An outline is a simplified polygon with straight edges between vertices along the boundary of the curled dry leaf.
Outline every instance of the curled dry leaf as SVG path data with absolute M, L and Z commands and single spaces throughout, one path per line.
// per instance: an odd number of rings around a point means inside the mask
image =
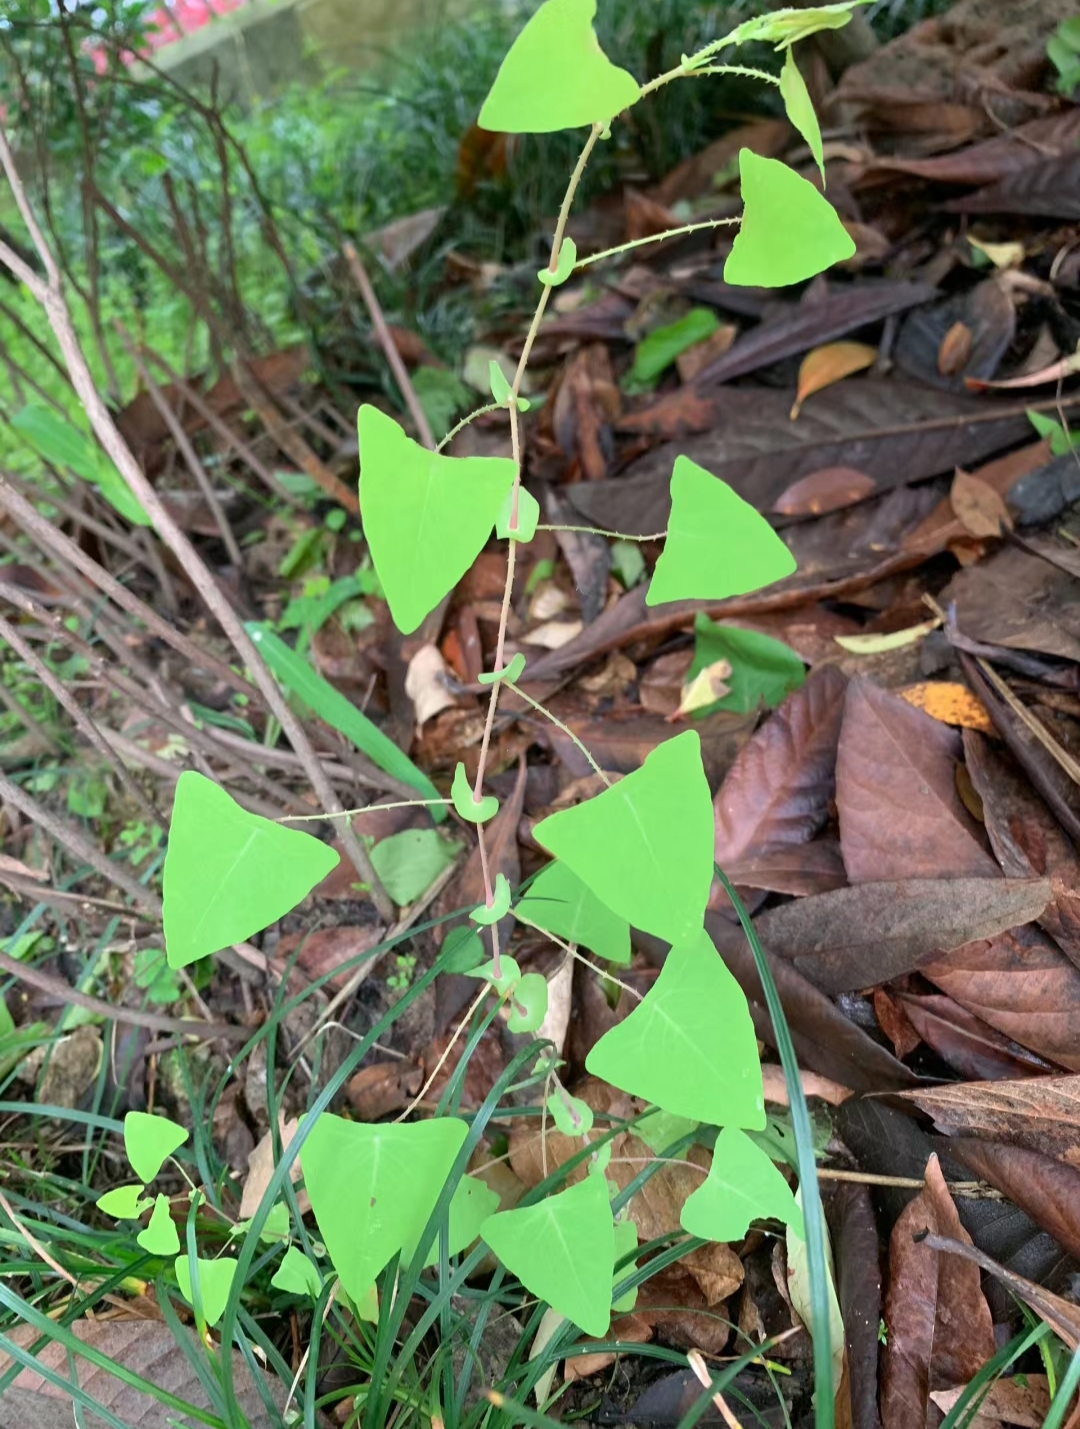
M 850 467 L 832 467 L 813 472 L 796 481 L 777 497 L 772 507 L 773 513 L 785 515 L 819 515 L 852 505 L 869 497 L 876 489 L 876 482 L 865 473 Z
M 836 768 L 836 793 L 842 853 L 849 878 L 854 883 L 888 879 L 998 876 L 998 867 L 984 847 L 978 827 L 964 807 L 956 790 L 955 769 L 961 750 L 959 735 L 895 696 L 862 679 L 852 680 L 847 693 Z
M 925 1172 L 925 1188 L 900 1214 L 890 1239 L 889 1282 L 885 1303 L 886 1343 L 882 1354 L 881 1411 L 884 1429 L 929 1429 L 938 1421 L 929 1393 L 965 1384 L 996 1351 L 992 1320 L 975 1265 L 937 1253 L 917 1238 L 927 1231 L 969 1244 L 935 1155 L 930 1157 Z
M 1046 1076 L 1031 1080 L 954 1084 L 924 1088 L 902 1093 L 932 1117 L 938 1130 L 950 1136 L 986 1138 L 1032 1149 L 1080 1169 L 1080 1075 L 1068 1076 Z
M 412 1062 L 388 1061 L 364 1067 L 351 1078 L 346 1087 L 346 1094 L 359 1119 L 366 1122 L 373 1122 L 405 1108 L 420 1090 L 423 1078 L 422 1070 Z
M 405 692 L 413 704 L 417 724 L 422 725 L 442 710 L 455 705 L 455 699 L 447 686 L 447 666 L 437 646 L 433 643 L 422 645 L 409 661 L 405 682 Z
M 809 396 L 840 381 L 845 377 L 868 368 L 877 360 L 878 351 L 876 347 L 852 341 L 838 341 L 815 348 L 808 353 L 800 365 L 797 387 L 797 396 L 790 413 L 791 420 L 797 419 L 803 404 Z
M 868 1186 L 842 1182 L 828 1200 L 826 1208 L 836 1267 L 836 1288 L 844 1324 L 847 1379 L 850 1393 L 852 1429 L 879 1429 L 878 1388 L 879 1331 L 882 1303 L 882 1284 L 879 1260 L 879 1240 Z
M 987 941 L 975 941 L 921 966 L 923 975 L 975 1015 L 1020 1044 L 1070 1070 L 1080 1071 L 1080 1049 L 1075 1032 L 1080 1022 L 1080 972 L 1039 928 L 1018 927 Z

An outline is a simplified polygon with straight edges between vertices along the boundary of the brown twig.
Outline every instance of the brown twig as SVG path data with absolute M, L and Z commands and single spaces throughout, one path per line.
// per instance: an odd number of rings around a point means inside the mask
M 367 308 L 378 340 L 412 418 L 421 443 L 429 449 L 434 449 L 435 444 L 428 420 L 416 394 L 403 361 L 390 332 L 370 279 L 355 246 L 349 241 L 343 245 L 342 252 Z
M 24 283 L 44 309 L 56 337 L 78 395 L 99 441 L 153 524 L 155 531 L 174 556 L 252 675 L 287 739 L 303 762 L 304 771 L 323 807 L 334 813 L 341 807 L 303 728 L 264 663 L 244 627 L 190 541 L 171 516 L 142 471 L 98 393 L 77 340 L 63 293 L 59 270 L 28 203 L 4 129 L 0 128 L 0 159 L 20 213 L 46 271 L 46 282 L 5 243 L 0 243 L 0 260 Z M 342 844 L 361 878 L 369 885 L 373 902 L 387 922 L 394 917 L 394 905 L 377 875 L 366 851 L 347 825 L 341 831 Z

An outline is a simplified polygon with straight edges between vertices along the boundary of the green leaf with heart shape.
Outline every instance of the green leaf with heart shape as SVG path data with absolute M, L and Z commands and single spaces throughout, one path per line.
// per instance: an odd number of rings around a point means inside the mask
M 602 1175 L 590 1175 L 579 1183 L 536 1204 L 493 1215 L 483 1224 L 482 1237 L 506 1267 L 529 1291 L 593 1337 L 603 1337 L 609 1325 L 615 1253 L 614 1226 L 606 1182 Z
M 587 1054 L 586 1067 L 591 1074 L 674 1115 L 716 1125 L 762 1129 L 766 1124 L 762 1078 L 754 1029 L 746 998 L 703 928 L 693 938 L 673 946 L 653 987 L 627 1018 L 608 1031 Z
M 721 709 L 746 714 L 757 710 L 763 705 L 772 709 L 806 681 L 806 668 L 798 654 L 786 644 L 758 631 L 726 624 L 716 624 L 700 612 L 695 619 L 695 646 L 693 659 L 685 679 L 688 684 L 703 670 L 721 660 L 727 660 L 731 667 L 731 674 L 723 678 L 729 692 L 712 704 L 694 712 L 696 718 Z
M 163 1194 L 158 1194 L 155 1199 L 153 1211 L 148 1226 L 136 1235 L 137 1243 L 148 1253 L 163 1257 L 176 1255 L 180 1250 L 180 1240 L 174 1223 L 171 1216 L 169 1198 Z
M 549 1095 L 546 1104 L 558 1131 L 568 1137 L 586 1136 L 592 1128 L 594 1119 L 593 1110 L 586 1101 L 563 1092 L 556 1091 Z
M 513 483 L 517 468 L 511 458 L 449 457 L 432 452 L 409 438 L 396 421 L 366 403 L 358 413 L 358 435 L 361 467 L 360 496 L 364 533 L 397 629 L 410 634 L 466 573 L 490 536 L 500 508 Z
M 823 186 L 825 182 L 825 172 L 822 139 L 818 120 L 806 84 L 795 60 L 793 48 L 787 48 L 779 86 L 788 119 L 806 141 L 821 173 Z
M 495 991 L 504 996 L 512 987 L 516 985 L 522 976 L 516 960 L 505 954 L 500 959 L 499 976 L 495 975 L 494 959 L 492 959 L 467 971 L 465 975 L 490 982 Z
M 637 101 L 641 92 L 637 82 L 628 72 L 612 64 L 599 45 L 592 23 L 596 13 L 596 0 L 545 0 L 517 37 L 503 61 L 479 116 L 479 125 L 489 131 L 511 133 L 546 133 L 598 123 L 604 124 Z
M 371 1124 L 351 1122 L 330 1113 L 320 1115 L 301 1151 L 304 1180 L 321 1237 L 346 1292 L 355 1301 L 360 1300 L 393 1256 L 416 1243 L 435 1206 L 468 1129 L 466 1122 L 452 1117 L 407 1124 Z
M 180 1125 L 161 1115 L 134 1111 L 126 1113 L 123 1134 L 127 1158 L 137 1176 L 144 1182 L 149 1182 L 157 1176 L 166 1159 L 187 1141 L 189 1133 Z
M 511 1033 L 522 1033 L 536 1031 L 542 1024 L 547 1013 L 548 1003 L 548 985 L 546 979 L 539 973 L 526 973 L 513 988 L 510 995 L 507 1025 Z
M 238 1264 L 236 1259 L 229 1257 L 221 1257 L 212 1260 L 199 1257 L 196 1262 L 197 1273 L 203 1316 L 207 1326 L 213 1326 L 219 1321 L 225 1310 Z M 174 1264 L 178 1284 L 181 1294 L 188 1303 L 194 1305 L 192 1281 L 188 1254 L 179 1256 Z
M 664 548 L 657 562 L 646 597 L 646 606 L 683 599 L 720 599 L 757 590 L 790 574 L 797 568 L 791 553 L 762 516 L 727 484 L 682 454 L 676 458 L 670 483 L 671 509 Z
M 724 267 L 724 280 L 734 286 L 782 287 L 801 282 L 854 255 L 857 248 L 832 207 L 816 188 L 783 162 L 759 156 L 745 148 L 740 151 L 741 188 L 744 207 L 739 231 Z
M 311 835 L 246 811 L 213 781 L 194 771 L 184 771 L 177 783 L 163 876 L 164 932 L 169 967 L 178 968 L 247 939 L 293 909 L 340 862 L 337 852 Z
M 455 1188 L 449 1207 L 448 1242 L 448 1255 L 454 1256 L 467 1249 L 479 1237 L 482 1225 L 498 1208 L 500 1196 L 480 1178 L 464 1175 Z M 425 1269 L 439 1264 L 440 1243 L 437 1237 L 425 1262 Z M 406 1252 L 406 1259 L 411 1258 Z
M 145 1187 L 142 1183 L 117 1187 L 105 1193 L 97 1199 L 96 1204 L 103 1213 L 119 1219 L 138 1219 L 146 1208 L 152 1204 L 151 1200 L 144 1197 Z
M 713 810 L 696 731 L 688 731 L 662 743 L 649 753 L 642 766 L 591 800 L 543 819 L 533 831 L 536 840 L 591 889 L 599 901 L 631 925 L 670 942 L 684 941 L 700 929 L 712 881 L 714 832 Z
M 680 1218 L 683 1228 L 691 1234 L 707 1240 L 727 1243 L 742 1240 L 753 1220 L 775 1218 L 793 1227 L 800 1236 L 805 1236 L 802 1213 L 784 1177 L 768 1156 L 744 1132 L 733 1126 L 727 1126 L 717 1136 L 708 1177 L 685 1201 Z
M 514 909 L 516 916 L 575 945 L 586 948 L 608 961 L 622 964 L 629 963 L 631 955 L 629 925 L 600 901 L 585 882 L 563 863 L 556 861 L 541 871 Z
M 271 1279 L 271 1285 L 284 1292 L 299 1295 L 306 1295 L 314 1299 L 320 1294 L 322 1287 L 322 1277 L 318 1268 L 298 1247 L 289 1245 L 280 1265 Z

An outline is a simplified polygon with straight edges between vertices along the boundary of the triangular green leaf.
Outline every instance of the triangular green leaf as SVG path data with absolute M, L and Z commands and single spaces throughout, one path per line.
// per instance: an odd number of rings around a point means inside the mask
M 149 1182 L 156 1177 L 165 1161 L 188 1139 L 188 1132 L 180 1125 L 161 1115 L 133 1111 L 126 1114 L 124 1122 L 124 1143 L 128 1160 L 136 1174 L 144 1182 Z
M 455 1256 L 465 1250 L 479 1237 L 482 1225 L 498 1208 L 500 1195 L 479 1178 L 465 1175 L 459 1181 L 450 1202 L 448 1234 L 448 1255 Z M 439 1264 L 440 1242 L 437 1236 L 425 1262 L 425 1268 Z M 407 1250 L 404 1258 L 412 1258 Z
M 869 0 L 841 0 L 841 2 L 817 7 L 797 8 L 792 7 L 754 17 L 742 23 L 728 38 L 728 42 L 738 45 L 752 41 L 775 42 L 778 48 L 788 46 L 823 30 L 843 28 L 849 21 L 856 5 L 869 3 Z
M 530 1206 L 496 1214 L 484 1222 L 482 1238 L 525 1288 L 593 1337 L 603 1337 L 609 1325 L 614 1261 L 614 1226 L 605 1178 L 591 1175 L 576 1185 Z
M 203 1315 L 207 1326 L 214 1326 L 224 1313 L 237 1267 L 237 1260 L 228 1256 L 212 1260 L 198 1258 L 196 1264 Z M 189 1261 L 187 1254 L 178 1257 L 174 1264 L 178 1284 L 181 1294 L 189 1304 L 194 1304 Z
M 704 1183 L 686 1199 L 680 1217 L 683 1228 L 693 1235 L 712 1241 L 729 1242 L 742 1240 L 752 1220 L 776 1218 L 796 1228 L 800 1235 L 804 1234 L 802 1213 L 784 1177 L 765 1153 L 743 1132 L 734 1127 L 725 1127 L 717 1137 L 710 1171 Z
M 468 1129 L 465 1122 L 448 1117 L 407 1124 L 364 1124 L 323 1112 L 310 1134 L 301 1153 L 304 1180 L 322 1239 L 345 1290 L 355 1302 L 363 1297 L 376 1277 L 395 1254 L 416 1243 L 436 1203 Z
M 755 591 L 792 573 L 797 566 L 789 551 L 764 518 L 725 483 L 682 454 L 675 461 L 670 486 L 672 504 L 664 549 L 658 559 L 645 601 L 648 606 L 681 599 L 719 599 Z
M 806 670 L 802 660 L 789 646 L 758 631 L 716 624 L 702 613 L 695 618 L 695 654 L 686 676 L 687 684 L 704 669 L 722 659 L 730 662 L 731 674 L 725 678 L 729 693 L 713 704 L 693 712 L 696 717 L 721 709 L 742 713 L 753 713 L 763 704 L 770 709 L 779 705 L 789 693 L 801 687 L 805 680 Z
M 179 1237 L 170 1213 L 169 1198 L 163 1194 L 158 1194 L 155 1199 L 153 1212 L 146 1228 L 139 1232 L 136 1238 L 138 1244 L 149 1253 L 163 1257 L 175 1255 L 180 1251 Z
M 478 123 L 488 131 L 512 133 L 543 133 L 607 122 L 640 98 L 640 87 L 628 72 L 613 65 L 601 49 L 592 26 L 597 0 L 545 0 L 517 37 L 502 64 L 480 114 Z
M 533 882 L 514 910 L 522 919 L 571 943 L 590 950 L 600 957 L 615 963 L 629 963 L 631 955 L 629 925 L 603 904 L 583 881 L 564 864 L 556 861 L 543 870 Z
M 178 779 L 163 877 L 164 929 L 169 967 L 178 968 L 246 939 L 293 909 L 339 862 L 339 854 L 318 839 L 244 810 L 219 786 L 196 771 L 185 771 Z
M 410 903 L 426 891 L 440 874 L 454 863 L 462 844 L 446 840 L 433 828 L 404 830 L 379 841 L 370 851 L 372 865 L 390 896 L 399 906 Z
M 745 996 L 703 929 L 694 938 L 671 948 L 655 985 L 626 1019 L 608 1031 L 586 1056 L 588 1072 L 633 1095 L 644 1098 L 672 1114 L 711 1124 L 759 1129 L 766 1125 L 761 1071 L 753 1025 Z
M 271 1279 L 271 1285 L 284 1292 L 317 1298 L 322 1288 L 322 1278 L 317 1266 L 297 1246 L 288 1246 L 280 1266 Z
M 120 1219 L 137 1219 L 151 1202 L 143 1197 L 145 1187 L 142 1183 L 117 1187 L 105 1193 L 97 1199 L 96 1205 L 105 1214 Z
M 780 91 L 789 120 L 806 141 L 821 172 L 823 187 L 825 182 L 825 173 L 822 140 L 818 120 L 807 87 L 795 60 L 793 48 L 788 48 L 780 78 Z
M 774 288 L 798 283 L 854 255 L 856 247 L 831 205 L 812 185 L 781 161 L 762 157 L 745 148 L 740 151 L 741 188 L 744 207 L 740 228 L 724 267 L 724 279 L 728 284 Z
M 637 928 L 673 942 L 683 941 L 700 929 L 713 875 L 714 827 L 712 805 L 700 755 L 700 742 L 696 731 L 688 731 L 655 747 L 640 768 L 589 801 L 545 818 L 533 829 L 536 841 L 560 860 L 590 888 L 600 902 Z
M 468 570 L 489 537 L 503 501 L 512 485 L 517 468 L 511 458 L 454 458 L 437 454 L 412 441 L 393 419 L 368 404 L 359 410 L 358 431 L 361 466 L 360 497 L 363 524 L 373 562 L 398 629 L 410 634 Z
M 518 494 L 517 526 L 511 527 L 513 491 L 505 499 L 496 518 L 496 535 L 501 539 L 509 539 L 511 536 L 520 543 L 528 543 L 533 539 L 539 521 L 540 511 L 538 500 L 523 487 L 519 487 Z

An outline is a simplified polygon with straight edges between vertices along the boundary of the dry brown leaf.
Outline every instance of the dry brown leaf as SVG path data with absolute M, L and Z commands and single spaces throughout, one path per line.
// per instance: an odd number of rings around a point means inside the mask
M 1051 1401 L 1047 1377 L 1039 1374 L 1028 1373 L 1010 1378 L 1003 1377 L 993 1380 L 982 1398 L 976 1413 L 969 1423 L 972 1429 L 989 1429 L 1001 1422 L 1019 1426 L 1023 1429 L 1042 1429 Z M 961 1397 L 966 1385 L 949 1390 L 933 1391 L 930 1397 L 938 1408 L 946 1414 Z
M 652 1340 L 654 1322 L 649 1316 L 631 1313 L 613 1318 L 607 1338 L 625 1343 L 644 1344 Z M 570 1383 L 576 1380 L 589 1378 L 612 1366 L 616 1361 L 617 1356 L 613 1351 L 571 1357 L 564 1362 L 563 1375 L 565 1382 Z
M 982 701 L 963 684 L 947 681 L 925 681 L 897 689 L 895 693 L 916 708 L 920 709 L 943 724 L 989 733 L 993 733 L 995 727 Z
M 792 420 L 797 419 L 803 404 L 809 396 L 839 382 L 845 377 L 870 367 L 877 359 L 878 351 L 876 347 L 852 341 L 838 341 L 820 346 L 807 353 L 800 366 L 798 377 L 796 399 L 790 414 Z
M 298 965 L 310 979 L 316 979 L 336 969 L 342 969 L 329 980 L 334 987 L 342 987 L 361 967 L 370 966 L 370 962 L 344 967 L 352 960 L 370 951 L 380 943 L 386 931 L 383 924 L 355 925 L 343 924 L 334 927 L 320 928 L 310 932 L 293 932 L 282 935 L 274 949 L 274 959 L 285 961 L 299 947 Z M 355 882 L 355 871 L 350 864 L 349 870 Z M 353 898 L 360 896 L 355 890 L 350 890 Z
M 895 1000 L 881 986 L 873 989 L 873 1006 L 875 1016 L 882 1031 L 893 1045 L 896 1056 L 901 1059 L 911 1054 L 921 1043 L 922 1038 L 907 1015 L 903 1005 Z
M 973 345 L 973 332 L 963 321 L 957 321 L 947 330 L 942 339 L 937 353 L 937 366 L 939 374 L 944 377 L 954 377 L 963 371 L 971 356 Z
M 950 492 L 950 503 L 957 518 L 971 535 L 977 538 L 995 538 L 1012 529 L 1013 523 L 1003 498 L 989 483 L 968 472 L 957 469 Z
M 680 353 L 676 360 L 676 368 L 680 379 L 684 384 L 690 382 L 714 360 L 728 351 L 738 334 L 738 328 L 734 324 L 724 323 L 707 337 Z
M 800 1082 L 805 1096 L 818 1098 L 833 1106 L 840 1105 L 854 1094 L 851 1089 L 809 1070 L 800 1069 Z M 783 1068 L 774 1062 L 761 1065 L 765 1102 L 776 1105 L 789 1106 L 789 1097 Z
M 571 1016 L 575 960 L 567 955 L 548 980 L 548 1004 L 546 1013 L 540 1026 L 533 1035 L 538 1040 L 552 1042 L 560 1056 L 564 1047 Z
M 447 687 L 447 667 L 442 655 L 434 643 L 422 645 L 409 662 L 405 682 L 405 692 L 413 704 L 417 724 L 422 725 L 442 710 L 455 705 L 455 699 Z
M 876 488 L 876 482 L 865 473 L 849 467 L 832 467 L 813 472 L 792 483 L 773 503 L 772 512 L 785 515 L 819 515 L 852 505 L 872 495 Z
M 365 1122 L 373 1122 L 405 1108 L 420 1090 L 423 1079 L 421 1069 L 412 1062 L 389 1061 L 377 1063 L 363 1068 L 351 1078 L 346 1087 L 346 1094 L 359 1119 Z
M 1041 1152 L 1080 1169 L 1080 1075 L 1046 1076 L 1030 1079 L 948 1084 L 902 1092 L 931 1117 L 937 1129 L 945 1135 L 975 1137 L 1007 1142 Z
M 578 636 L 584 628 L 582 620 L 569 620 L 565 621 L 553 620 L 545 623 L 522 636 L 523 643 L 551 650 L 557 650 Z
M 936 1156 L 931 1156 L 926 1167 L 924 1190 L 906 1207 L 895 1224 L 890 1241 L 890 1276 L 884 1316 L 888 1334 L 882 1358 L 881 1411 L 884 1429 L 933 1429 L 939 1418 L 929 1396 L 933 1390 L 953 1388 L 970 1380 L 996 1351 L 992 1320 L 976 1268 L 964 1260 L 938 1254 L 916 1238 L 926 1230 L 970 1244 L 944 1180 Z
M 271 1131 L 267 1130 L 248 1157 L 248 1175 L 244 1185 L 238 1219 L 245 1220 L 254 1215 L 275 1169 Z M 279 1130 L 282 1149 L 286 1150 L 296 1134 L 299 1123 L 297 1118 L 287 1120 L 279 1112 Z M 290 1168 L 290 1180 L 295 1185 L 301 1177 L 301 1164 L 299 1158 L 294 1158 Z M 300 1191 L 297 1203 L 303 1213 L 308 1207 L 306 1192 Z

